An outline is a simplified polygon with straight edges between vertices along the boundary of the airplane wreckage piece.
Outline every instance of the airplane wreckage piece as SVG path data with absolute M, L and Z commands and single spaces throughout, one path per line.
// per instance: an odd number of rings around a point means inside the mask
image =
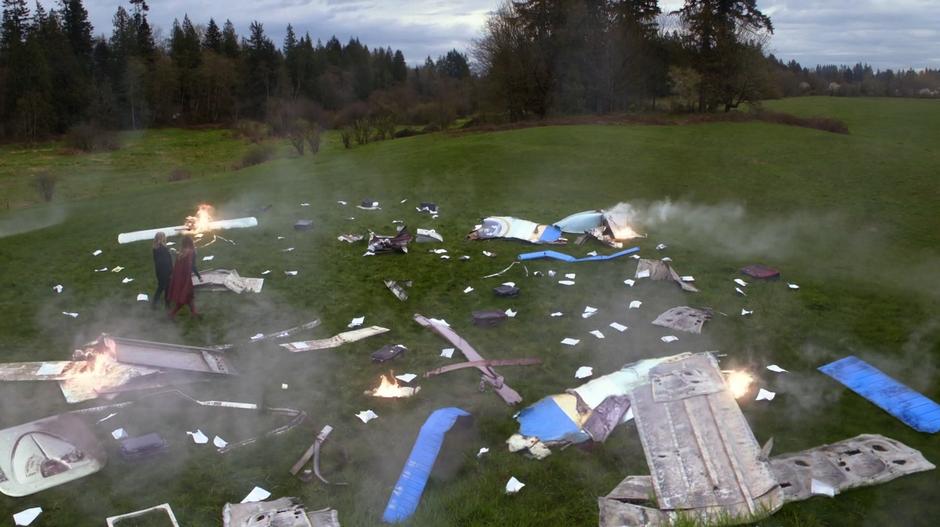
M 92 431 L 82 419 L 69 413 L 42 419 L 0 430 L 0 492 L 8 496 L 17 497 L 30 495 L 83 477 L 97 472 L 106 464 L 107 455 Z
M 410 288 L 413 282 L 410 280 L 383 280 L 385 286 L 400 300 L 405 302 L 408 298 L 408 294 L 405 288 Z
M 321 324 L 319 318 L 314 320 L 282 331 L 278 331 L 251 338 L 251 342 L 256 342 L 273 339 L 278 339 L 287 337 L 305 330 L 316 328 Z
M 103 335 L 98 339 L 88 344 L 82 349 L 75 352 L 74 357 L 88 358 L 107 353 L 119 362 L 131 365 L 187 371 L 210 374 L 232 375 L 236 373 L 223 352 L 214 349 L 176 344 L 162 343 Z
M 129 513 L 113 516 L 106 518 L 107 527 L 121 527 L 125 524 L 124 521 L 145 516 L 153 516 L 155 512 L 158 514 L 162 512 L 161 517 L 165 517 L 171 527 L 180 527 L 180 526 L 170 506 L 167 502 L 153 507 Z
M 153 229 L 118 234 L 118 244 L 125 244 L 137 241 L 149 240 L 152 241 L 158 232 L 162 232 L 168 237 L 191 233 L 190 226 L 184 225 L 168 227 Z M 255 217 L 244 217 L 235 219 L 210 221 L 206 227 L 208 231 L 255 227 L 259 224 Z
M 541 251 L 518 254 L 518 261 L 525 261 L 546 258 L 572 263 L 578 262 L 605 261 L 636 253 L 640 251 L 640 247 L 633 247 L 608 255 L 596 255 L 577 258 L 570 255 L 554 251 Z
M 414 314 L 414 320 L 421 326 L 430 329 L 448 341 L 456 348 L 460 350 L 468 361 L 472 362 L 485 360 L 470 344 L 450 328 L 443 323 L 429 319 L 419 314 Z M 477 366 L 481 373 L 481 389 L 489 384 L 499 396 L 509 405 L 513 405 L 522 401 L 522 397 L 513 389 L 504 383 L 504 378 L 489 366 Z
M 230 291 L 240 294 L 246 291 L 254 293 L 260 293 L 263 287 L 264 278 L 253 278 L 241 277 L 236 270 L 216 269 L 201 272 L 201 278 L 195 275 L 192 276 L 193 285 L 196 290 L 203 291 Z
M 299 499 L 292 497 L 284 497 L 276 500 L 236 504 L 228 503 L 224 506 L 222 514 L 223 522 L 223 527 L 340 527 L 337 510 L 328 508 L 315 511 L 307 511 Z
M 320 471 L 320 452 L 322 445 L 326 440 L 333 429 L 331 425 L 325 425 L 317 435 L 314 442 L 302 455 L 290 470 L 291 474 L 298 477 L 301 481 L 308 482 L 312 480 L 314 476 L 326 484 L 343 485 L 347 483 L 332 483 L 323 477 Z M 302 468 L 313 458 L 313 468 L 305 470 L 300 475 Z
M 621 242 L 640 237 L 629 224 L 630 216 L 624 211 L 615 208 L 611 210 L 595 211 L 586 211 L 574 214 L 556 222 L 554 225 L 566 233 L 579 234 L 592 237 L 604 244 L 614 248 L 623 248 Z
M 704 323 L 711 318 L 711 314 L 707 311 L 686 306 L 680 306 L 669 309 L 658 316 L 652 323 L 654 325 L 691 333 L 700 334 Z
M 510 217 L 487 217 L 467 235 L 467 239 L 474 240 L 481 240 L 501 238 L 511 238 L 538 244 L 543 243 L 567 243 L 565 239 L 561 237 L 561 229 L 551 225 L 542 225 L 526 220 Z
M 691 284 L 682 280 L 681 276 L 674 270 L 669 262 L 661 260 L 640 259 L 637 263 L 637 267 L 635 275 L 636 279 L 647 278 L 658 281 L 670 280 L 678 284 L 684 291 L 691 292 L 700 292 L 697 288 Z
M 369 337 L 388 332 L 389 329 L 377 326 L 368 327 L 340 333 L 330 338 L 306 341 L 295 342 L 280 344 L 280 346 L 292 352 L 301 352 L 313 350 L 332 349 L 347 343 L 358 341 Z
M 369 232 L 369 237 L 366 255 L 382 254 L 386 253 L 397 252 L 408 253 L 408 245 L 414 238 L 406 226 L 401 226 L 395 236 L 378 235 L 373 232 Z

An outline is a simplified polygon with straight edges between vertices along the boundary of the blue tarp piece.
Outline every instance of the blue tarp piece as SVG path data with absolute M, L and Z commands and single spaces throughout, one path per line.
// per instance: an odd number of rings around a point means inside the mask
M 396 523 L 404 521 L 415 512 L 430 474 L 443 442 L 445 434 L 451 429 L 459 417 L 470 416 L 468 412 L 456 407 L 449 407 L 436 410 L 431 414 L 422 426 L 408 459 L 392 492 L 381 520 L 387 523 Z
M 548 258 L 568 262 L 604 261 L 639 252 L 640 247 L 633 247 L 608 255 L 600 255 L 581 258 L 576 258 L 572 256 L 552 250 L 546 251 L 540 251 L 520 254 L 517 258 L 521 261 L 531 260 L 544 258 Z
M 838 381 L 916 430 L 928 433 L 940 432 L 940 405 L 918 392 L 895 380 L 873 366 L 854 356 L 849 356 L 817 368 L 822 372 Z
M 522 410 L 516 418 L 520 425 L 520 434 L 527 437 L 538 437 L 542 442 L 549 441 L 570 440 L 583 433 L 580 428 L 556 403 L 552 397 L 547 397 Z
M 561 237 L 562 233 L 561 229 L 557 227 L 552 225 L 547 225 L 544 230 L 542 234 L 539 239 L 539 243 L 554 243 Z

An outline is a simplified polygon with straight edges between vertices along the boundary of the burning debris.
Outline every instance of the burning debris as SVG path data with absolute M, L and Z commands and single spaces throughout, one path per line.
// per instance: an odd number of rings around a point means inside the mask
M 393 372 L 388 375 L 380 375 L 380 384 L 376 388 L 364 392 L 365 395 L 382 398 L 407 398 L 416 395 L 420 390 L 420 386 L 410 387 L 400 385 Z
M 187 217 L 183 225 L 118 234 L 118 244 L 125 244 L 137 241 L 152 240 L 158 232 L 162 232 L 168 237 L 184 234 L 191 234 L 195 235 L 209 233 L 214 231 L 231 229 L 256 227 L 259 223 L 255 217 L 248 217 L 226 220 L 214 220 L 212 216 L 214 209 L 209 205 L 201 204 L 193 216 Z

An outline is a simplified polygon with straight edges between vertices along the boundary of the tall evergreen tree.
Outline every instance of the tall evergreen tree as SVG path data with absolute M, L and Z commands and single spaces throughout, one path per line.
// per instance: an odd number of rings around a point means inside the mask
M 64 0 L 62 4 L 61 17 L 64 30 L 67 36 L 72 50 L 76 57 L 85 64 L 90 66 L 92 57 L 93 42 L 92 35 L 93 28 L 88 19 L 88 13 L 80 0 Z
M 220 29 L 212 17 L 210 19 L 203 36 L 202 47 L 217 53 L 222 53 L 222 34 Z
M 221 50 L 223 54 L 231 58 L 234 58 L 238 57 L 240 51 L 238 38 L 234 26 L 230 20 L 227 19 L 223 27 L 222 35 Z

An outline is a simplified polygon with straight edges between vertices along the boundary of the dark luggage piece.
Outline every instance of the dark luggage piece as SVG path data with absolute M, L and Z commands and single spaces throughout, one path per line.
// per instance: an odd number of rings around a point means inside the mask
M 379 202 L 370 199 L 366 199 L 361 202 L 361 207 L 368 209 L 371 208 L 376 208 L 379 206 Z
M 303 219 L 297 221 L 294 225 L 294 230 L 308 230 L 312 229 L 314 223 L 313 220 L 307 219 Z
M 121 440 L 120 455 L 126 460 L 131 461 L 135 461 L 155 456 L 163 453 L 168 450 L 168 443 L 157 433 L 152 433 L 141 436 L 128 438 Z
M 741 273 L 756 279 L 774 279 L 779 278 L 780 274 L 779 270 L 771 267 L 759 264 L 753 264 L 745 267 L 741 269 Z
M 408 350 L 404 345 L 386 345 L 371 354 L 371 361 L 381 363 L 393 359 Z
M 486 311 L 475 311 L 472 313 L 474 326 L 482 327 L 493 327 L 497 325 L 508 318 L 505 312 L 494 310 L 490 310 Z
M 520 290 L 518 287 L 506 285 L 501 285 L 493 289 L 494 293 L 498 296 L 503 297 L 511 297 L 513 298 L 519 296 Z

